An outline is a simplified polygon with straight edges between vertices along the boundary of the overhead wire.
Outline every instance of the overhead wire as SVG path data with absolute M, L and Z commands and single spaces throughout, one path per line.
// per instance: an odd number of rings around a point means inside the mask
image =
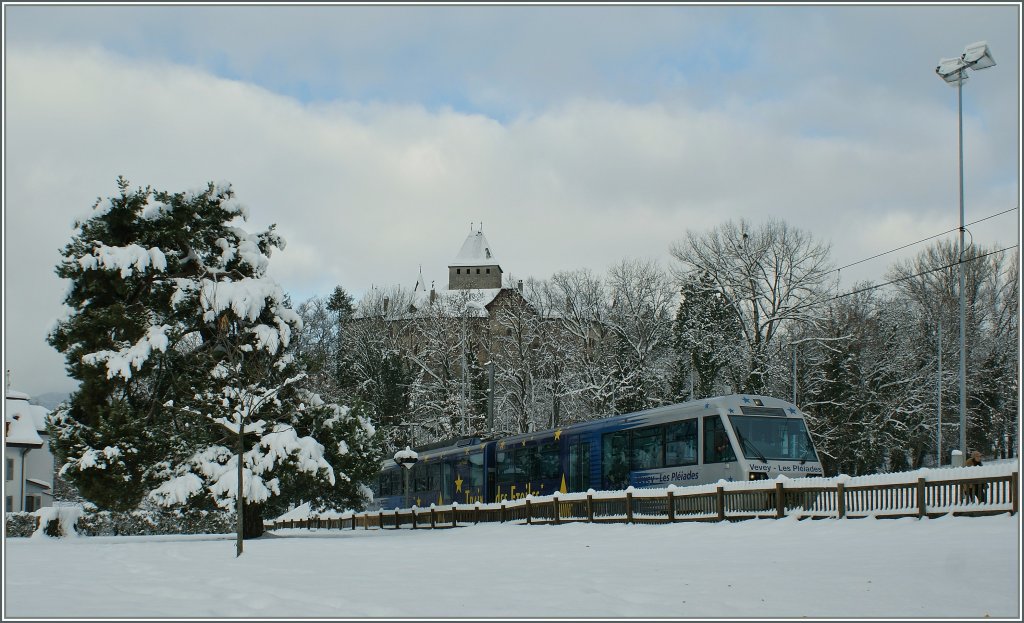
M 890 254 L 938 237 L 954 232 L 959 231 L 960 226 L 952 229 L 930 236 L 908 244 L 862 259 L 837 268 L 829 272 L 839 272 L 844 269 Z M 1019 206 L 993 214 L 971 222 L 964 225 L 964 228 L 1008 213 L 1019 209 Z
M 913 275 L 903 277 L 880 284 L 876 284 L 848 292 L 840 294 L 828 299 L 812 302 L 798 307 L 798 309 L 806 309 L 829 303 L 836 300 L 857 294 L 870 291 L 905 281 L 931 273 L 951 268 L 956 266 L 961 263 L 970 262 L 1013 249 L 1018 248 L 1020 244 L 1016 244 L 1007 247 L 948 264 L 922 271 Z

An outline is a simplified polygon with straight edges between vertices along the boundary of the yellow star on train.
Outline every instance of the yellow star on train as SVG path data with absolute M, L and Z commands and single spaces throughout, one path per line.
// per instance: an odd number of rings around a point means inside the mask
M 464 482 L 460 475 L 457 474 L 457 478 L 453 481 L 456 487 L 456 492 L 462 492 L 462 483 Z
M 559 429 L 554 432 L 554 440 L 558 441 L 559 439 L 560 441 L 561 432 L 563 432 Z

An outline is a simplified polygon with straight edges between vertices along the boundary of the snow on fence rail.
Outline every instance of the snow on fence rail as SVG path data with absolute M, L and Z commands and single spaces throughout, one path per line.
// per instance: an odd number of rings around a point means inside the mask
M 480 522 L 506 522 L 532 524 L 592 522 L 663 523 L 685 521 L 734 521 L 757 518 L 858 518 L 936 517 L 948 514 L 976 516 L 1019 512 L 1019 474 L 1015 463 L 991 466 L 936 469 L 858 477 L 810 478 L 728 482 L 679 488 L 671 485 L 665 489 L 637 489 L 533 496 L 494 503 L 434 505 L 424 508 L 335 513 L 303 517 L 281 518 L 265 523 L 268 529 L 302 528 L 306 529 L 441 528 Z

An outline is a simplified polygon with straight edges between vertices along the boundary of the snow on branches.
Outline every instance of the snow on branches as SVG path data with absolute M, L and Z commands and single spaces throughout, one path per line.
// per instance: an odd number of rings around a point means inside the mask
M 48 341 L 66 356 L 69 371 L 82 385 L 54 420 L 52 442 L 63 472 L 87 499 L 106 509 L 129 510 L 148 499 L 166 506 L 218 504 L 228 509 L 239 490 L 255 513 L 274 496 L 295 496 L 335 488 L 334 496 L 356 500 L 350 492 L 369 473 L 372 426 L 355 423 L 347 408 L 326 403 L 300 386 L 308 381 L 303 362 L 287 351 L 302 327 L 301 317 L 288 307 L 285 290 L 266 274 L 271 251 L 286 244 L 272 226 L 254 234 L 238 226 L 249 212 L 234 199 L 230 184 L 219 183 L 177 194 L 130 186 L 119 177 L 119 194 L 95 205 L 89 216 L 75 223 L 76 232 L 64 250 L 56 272 L 71 283 L 64 298 L 70 313 L 56 323 Z
M 95 365 L 106 361 L 108 379 L 118 375 L 128 381 L 132 375 L 131 369 L 140 370 L 153 351 L 165 352 L 168 345 L 168 338 L 165 332 L 171 327 L 167 324 L 159 326 L 151 326 L 147 331 L 145 336 L 133 345 L 119 351 L 104 350 L 82 356 L 83 363 Z
M 144 248 L 134 243 L 123 247 L 115 247 L 97 243 L 90 254 L 76 260 L 83 270 L 94 270 L 99 269 L 119 271 L 122 277 L 130 277 L 134 270 L 144 274 L 151 266 L 154 271 L 161 272 L 166 270 L 167 262 L 166 257 L 162 250 L 156 247 Z

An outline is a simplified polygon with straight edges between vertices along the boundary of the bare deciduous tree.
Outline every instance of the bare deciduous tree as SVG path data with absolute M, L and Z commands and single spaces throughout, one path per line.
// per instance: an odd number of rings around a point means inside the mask
M 747 348 L 747 376 L 739 380 L 738 391 L 761 392 L 769 385 L 773 355 L 777 337 L 792 323 L 816 321 L 811 307 L 827 298 L 834 275 L 829 263 L 830 245 L 816 240 L 809 234 L 774 218 L 757 228 L 745 220 L 727 222 L 707 232 L 687 231 L 686 240 L 672 244 L 671 254 L 679 262 L 674 271 L 681 283 L 694 276 L 709 275 L 736 313 Z

